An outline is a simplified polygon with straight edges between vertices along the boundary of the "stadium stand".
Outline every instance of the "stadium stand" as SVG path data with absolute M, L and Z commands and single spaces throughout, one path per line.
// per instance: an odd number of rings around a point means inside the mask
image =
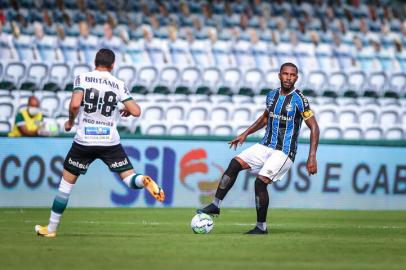
M 291 61 L 299 66 L 300 72 L 296 87 L 302 90 L 311 100 L 324 138 L 406 139 L 406 101 L 406 24 L 401 2 L 375 1 L 378 5 L 371 5 L 369 1 L 322 1 L 312 8 L 311 1 L 283 1 L 283 5 L 276 1 L 131 1 L 119 0 L 113 5 L 108 1 L 55 1 L 1 1 L 0 9 L 5 16 L 0 22 L 0 89 L 1 119 L 12 119 L 28 95 L 33 94 L 40 97 L 45 116 L 56 118 L 59 124 L 66 117 L 73 77 L 79 73 L 91 70 L 94 54 L 101 47 L 113 48 L 117 57 L 115 73 L 122 80 L 143 108 L 141 122 L 121 120 L 122 131 L 134 133 L 139 124 L 144 134 L 193 135 L 233 135 L 239 132 L 263 112 L 266 92 L 279 86 L 278 68 L 282 62 Z M 13 106 L 12 116 L 5 112 L 8 106 Z M 305 139 L 307 132 L 305 126 L 301 137 Z M 7 124 L 3 123 L 2 129 L 7 131 Z

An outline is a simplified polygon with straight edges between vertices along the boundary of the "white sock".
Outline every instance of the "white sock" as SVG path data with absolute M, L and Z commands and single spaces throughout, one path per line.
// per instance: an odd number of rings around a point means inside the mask
M 52 211 L 51 212 L 50 218 L 48 226 L 48 232 L 52 232 L 56 231 L 61 219 L 62 215 L 63 214 L 58 214 Z
M 143 180 L 144 176 L 145 175 L 137 174 L 131 174 L 123 179 L 123 181 L 128 187 L 133 188 L 143 188 L 144 186 Z
M 65 180 L 62 177 L 58 190 L 57 198 L 61 199 L 62 198 L 66 199 L 66 205 L 70 194 L 74 185 L 69 183 Z M 61 219 L 62 215 L 62 213 L 57 213 L 51 210 L 51 212 L 48 227 L 48 232 L 52 232 L 56 231 Z
M 215 197 L 213 201 L 213 203 L 216 207 L 220 208 L 220 206 L 221 202 L 223 201 Z
M 256 226 L 263 231 L 266 231 L 267 227 L 267 226 L 266 222 L 257 222 L 257 225 Z

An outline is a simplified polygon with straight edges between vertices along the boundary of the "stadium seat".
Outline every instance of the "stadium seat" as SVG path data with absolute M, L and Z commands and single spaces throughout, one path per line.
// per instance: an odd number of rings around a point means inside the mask
M 210 121 L 223 121 L 221 122 L 229 121 L 231 116 L 231 111 L 229 106 L 225 105 L 218 104 L 213 106 L 210 111 Z
M 388 140 L 402 140 L 406 138 L 404 130 L 400 127 L 393 127 L 386 129 L 384 137 Z
M 238 94 L 239 89 L 242 77 L 242 75 L 241 71 L 237 68 L 228 68 L 223 71 L 223 79 L 220 86 L 219 87 L 217 94 L 222 95 L 229 95 L 229 96 L 233 95 Z
M 198 85 L 200 81 L 202 75 L 199 69 L 195 67 L 189 67 L 185 68 L 181 71 L 179 81 L 175 91 L 175 93 L 184 94 L 188 94 L 195 93 Z
M 378 126 L 373 126 L 375 127 L 369 127 L 364 130 L 364 139 L 371 140 L 379 140 L 384 139 L 384 132 L 382 128 Z
M 340 110 L 338 114 L 339 122 L 342 127 L 345 126 L 358 123 L 359 121 L 358 117 L 359 113 L 357 107 L 353 107 L 347 106 Z
M 42 110 L 44 116 L 47 117 L 53 118 L 54 117 L 57 115 L 60 109 L 60 101 L 57 95 L 53 95 L 55 96 L 44 96 L 40 101 L 41 110 Z
M 324 128 L 323 127 L 321 134 L 321 138 L 326 139 L 341 139 L 343 138 L 343 134 L 342 131 L 339 126 L 328 126 Z
M 9 121 L 4 119 L 2 120 L 0 120 L 0 133 L 7 133 L 11 131 L 11 127 L 12 127 Z
M 197 136 L 209 136 L 211 133 L 211 128 L 209 124 L 206 124 L 201 123 L 197 124 L 192 124 L 190 130 L 191 128 L 190 135 Z
M 280 87 L 279 74 L 279 70 L 275 69 L 266 71 L 265 80 L 266 85 L 263 87 L 265 88 L 261 90 L 261 94 L 266 94 L 269 90 L 270 89 L 274 89 Z
M 363 132 L 361 128 L 359 127 L 354 126 L 350 127 L 344 128 L 343 133 L 343 138 L 346 139 L 359 140 L 363 139 Z
M 156 67 L 150 66 L 145 66 L 140 69 L 137 75 L 137 78 L 132 88 L 131 92 L 134 93 L 146 94 L 151 91 L 152 88 L 156 82 L 158 78 L 158 71 Z
M 243 106 L 241 105 L 234 108 L 233 109 L 230 120 L 233 123 L 237 122 L 239 123 L 243 123 L 243 124 L 251 122 L 252 116 L 252 107 L 248 105 Z
M 136 77 L 136 70 L 133 66 L 129 66 L 126 65 L 122 66 L 121 66 L 117 69 L 116 74 L 117 78 L 124 81 L 125 85 L 125 86 L 130 87 L 135 79 Z
M 218 68 L 212 67 L 203 70 L 201 85 L 196 89 L 196 94 L 202 94 L 209 95 L 213 93 L 217 88 L 222 80 L 221 72 Z
M 385 108 L 381 110 L 379 115 L 380 119 L 379 120 L 379 124 L 383 127 L 388 127 L 398 125 L 400 122 L 400 118 L 399 113 L 397 109 L 399 109 L 396 107 L 392 107 L 394 108 Z
M 243 80 L 241 84 L 241 87 L 238 93 L 239 95 L 243 95 L 252 96 L 260 94 L 261 86 L 263 85 L 265 76 L 261 70 L 257 68 L 253 68 L 248 70 L 244 73 Z
M 70 69 L 68 65 L 64 63 L 56 63 L 58 64 L 53 64 L 50 68 L 49 72 L 49 76 L 46 83 L 44 85 L 43 90 L 50 91 L 59 91 L 66 88 L 65 87 L 65 86 L 70 78 Z
M 189 125 L 185 124 L 174 124 L 170 126 L 168 131 L 168 135 L 184 136 L 189 135 Z
M 362 71 L 353 71 L 355 72 L 350 72 L 348 76 L 348 79 L 347 90 L 342 94 L 346 97 L 356 97 L 361 95 L 365 85 L 366 85 L 367 81 L 366 80 L 366 74 Z
M 186 120 L 189 121 L 193 122 L 194 121 L 207 121 L 209 117 L 209 108 L 205 107 L 207 106 L 201 106 L 197 105 L 190 107 L 190 108 L 187 114 Z
M 218 136 L 230 136 L 234 135 L 233 129 L 232 125 L 224 123 L 222 124 L 217 123 L 213 126 L 211 135 Z
M 390 76 L 390 80 L 388 92 L 390 91 L 396 94 L 396 96 L 401 97 L 406 97 L 405 95 L 406 93 L 406 74 L 404 73 L 395 73 Z
M 318 117 L 317 116 L 318 122 L 322 125 L 326 125 L 332 123 L 337 123 L 338 121 L 336 106 L 332 105 L 323 105 L 325 106 L 320 106 L 317 113 Z
M 0 117 L 2 118 L 9 119 L 13 119 L 14 115 L 14 104 L 10 102 L 0 102 Z
M 175 86 L 179 78 L 180 74 L 179 69 L 176 67 L 165 67 L 161 70 L 157 84 L 154 88 L 153 92 L 155 93 L 166 94 L 173 93 L 175 90 Z
M 338 72 L 334 72 L 328 76 L 329 80 L 328 79 L 329 83 L 326 89 L 328 89 L 324 91 L 323 95 L 326 96 L 336 97 L 343 94 L 345 88 L 346 89 L 347 87 L 348 77 L 345 73 L 341 71 L 336 71 Z
M 43 88 L 43 84 L 45 80 L 48 76 L 48 66 L 44 64 L 38 63 L 32 63 L 28 68 L 27 72 L 27 76 L 24 82 L 21 84 L 20 89 L 23 90 L 29 90 L 33 91 L 38 90 L 42 90 Z
M 363 95 L 366 96 L 376 97 L 383 96 L 384 90 L 387 86 L 387 77 L 385 73 L 383 72 L 372 72 L 368 77 L 368 81 L 367 85 L 364 86 L 364 91 Z
M 305 94 L 306 89 L 311 89 L 313 90 L 315 95 L 322 95 L 323 91 L 328 84 L 329 86 L 329 81 L 325 72 L 321 71 L 312 71 L 308 74 L 305 88 L 303 91 Z M 312 96 L 307 93 L 306 95 Z
M 142 121 L 140 125 L 141 125 L 141 134 L 146 135 L 163 135 L 167 134 L 167 129 L 168 131 L 167 125 L 166 125 L 163 123 L 153 123 L 155 122 L 150 123 L 146 123 L 146 121 Z
M 380 108 L 376 106 L 370 106 L 362 108 L 361 108 L 358 116 L 359 122 L 361 126 L 365 126 L 370 125 L 377 124 L 379 119 L 378 118 Z
M 19 88 L 21 80 L 25 77 L 26 67 L 23 63 L 17 62 L 11 62 L 6 66 L 5 70 L 4 75 L 1 82 L 0 83 L 0 89 L 14 90 L 15 89 Z
M 174 103 L 176 104 L 170 104 L 166 107 L 165 114 L 165 119 L 166 119 L 170 121 L 182 121 L 186 119 L 186 116 L 188 108 L 189 107 L 188 104 Z
M 165 119 L 165 114 L 164 107 L 160 105 L 150 105 L 143 108 L 143 112 L 141 116 L 141 118 L 143 122 L 146 121 L 146 122 L 152 120 L 152 121 Z

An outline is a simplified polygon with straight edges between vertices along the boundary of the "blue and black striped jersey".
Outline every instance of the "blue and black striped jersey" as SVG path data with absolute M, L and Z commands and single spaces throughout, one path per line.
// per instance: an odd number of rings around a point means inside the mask
M 266 131 L 265 135 L 261 141 L 261 144 L 284 152 L 293 162 L 296 154 L 298 137 L 302 122 L 302 119 L 306 120 L 313 116 L 308 100 L 298 89 L 291 91 L 288 95 L 284 96 L 280 94 L 280 87 L 269 92 L 266 98 L 266 109 L 269 113 Z

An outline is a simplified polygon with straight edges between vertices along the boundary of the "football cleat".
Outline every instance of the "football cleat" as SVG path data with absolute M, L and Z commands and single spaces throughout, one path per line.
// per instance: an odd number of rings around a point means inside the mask
M 48 227 L 46 226 L 36 225 L 35 227 L 35 231 L 39 237 L 40 236 L 49 238 L 53 238 L 56 237 L 56 233 L 55 231 L 53 232 L 48 232 Z
M 196 211 L 196 213 L 204 213 L 209 215 L 214 216 L 220 215 L 220 208 L 219 208 L 212 203 L 205 207 Z
M 244 234 L 268 234 L 268 231 L 266 230 L 264 231 L 259 228 L 256 226 L 254 229 L 250 230 Z
M 143 178 L 143 182 L 144 186 L 155 199 L 161 202 L 163 202 L 165 199 L 165 195 L 163 189 L 157 185 L 155 181 L 150 177 L 148 176 L 144 176 Z

